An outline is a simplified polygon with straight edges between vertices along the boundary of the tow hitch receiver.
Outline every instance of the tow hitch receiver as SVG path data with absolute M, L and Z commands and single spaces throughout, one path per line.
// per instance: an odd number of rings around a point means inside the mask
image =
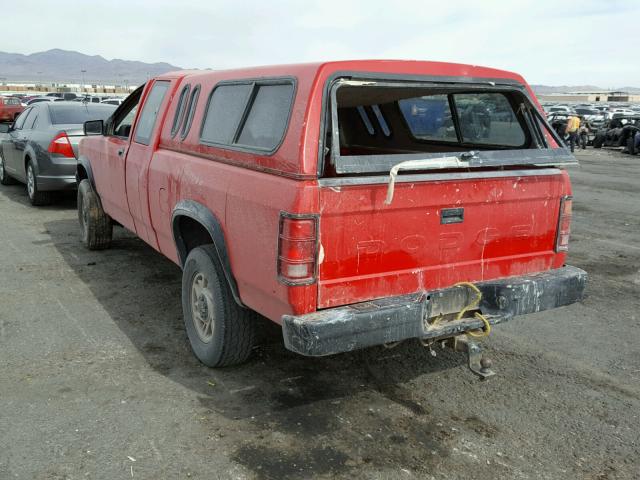
M 481 345 L 467 335 L 460 335 L 442 341 L 443 347 L 448 347 L 458 352 L 464 352 L 467 356 L 469 369 L 482 380 L 484 380 L 496 374 L 491 368 L 492 366 L 492 361 L 483 355 Z

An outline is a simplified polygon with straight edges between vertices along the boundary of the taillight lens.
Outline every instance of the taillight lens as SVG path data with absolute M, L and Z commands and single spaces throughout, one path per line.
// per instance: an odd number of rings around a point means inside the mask
M 317 241 L 318 237 L 317 217 L 312 215 L 298 215 L 282 212 L 280 217 L 278 247 L 278 277 L 281 282 L 288 285 L 301 285 L 314 283 L 316 278 Z
M 49 145 L 48 150 L 49 153 L 62 155 L 62 156 L 70 158 L 75 158 L 75 155 L 72 146 L 68 137 L 66 133 L 61 132 L 53 139 Z
M 564 251 L 568 250 L 572 212 L 572 196 L 565 196 L 561 198 L 557 233 L 556 240 L 556 252 Z

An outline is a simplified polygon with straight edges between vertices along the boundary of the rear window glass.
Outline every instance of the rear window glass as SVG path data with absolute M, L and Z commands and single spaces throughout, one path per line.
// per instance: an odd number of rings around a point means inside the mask
M 447 95 L 434 95 L 407 99 L 401 99 L 398 103 L 404 117 L 414 137 L 422 140 L 445 141 L 456 141 L 457 139 L 455 128 L 453 123 L 451 111 Z
M 238 139 L 238 144 L 272 151 L 281 142 L 287 123 L 293 90 L 293 84 L 284 84 L 282 85 L 267 85 L 259 86 L 250 110 Z
M 227 144 L 232 143 L 234 135 L 245 109 L 249 94 L 252 88 L 251 84 L 237 84 L 232 85 L 223 85 L 216 88 L 213 93 L 209 102 L 202 130 L 201 137 L 203 141 L 212 143 Z
M 514 112 L 506 97 L 499 93 L 478 93 L 476 94 L 454 94 L 453 97 L 459 119 L 463 141 L 467 143 L 510 146 L 518 147 L 524 144 L 526 137 L 524 132 L 516 117 Z
M 105 105 L 98 105 L 84 104 L 77 102 L 78 103 L 68 104 L 53 103 L 49 105 L 50 115 L 52 124 L 82 124 L 87 121 L 92 120 L 105 120 L 115 111 L 115 106 Z
M 398 104 L 413 136 L 421 140 L 456 142 L 458 138 L 450 104 L 454 104 L 463 144 L 467 143 L 515 147 L 523 145 L 526 140 L 525 134 L 507 98 L 502 93 L 458 93 L 450 95 L 433 95 L 399 100 Z

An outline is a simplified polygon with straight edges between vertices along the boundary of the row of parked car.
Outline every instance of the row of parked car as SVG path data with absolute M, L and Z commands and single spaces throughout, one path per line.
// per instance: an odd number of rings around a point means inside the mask
M 88 95 L 80 95 L 71 92 L 61 93 L 53 92 L 42 95 L 37 95 L 15 94 L 0 96 L 0 122 L 9 122 L 14 121 L 21 112 L 27 107 L 36 103 L 51 102 L 69 101 L 87 103 L 100 103 L 114 105 L 121 105 L 123 98 L 106 96 Z
M 581 119 L 581 125 L 586 126 L 586 131 L 582 131 L 587 139 L 586 144 L 598 148 L 607 147 L 620 148 L 622 152 L 634 155 L 640 152 L 640 106 L 626 107 L 612 107 L 605 105 L 586 108 L 585 106 L 549 105 L 544 106 L 547 116 L 547 120 L 561 137 L 566 137 L 566 127 L 568 119 L 574 115 Z
M 205 364 L 216 368 L 246 361 L 255 346 L 260 315 L 281 325 L 285 347 L 302 355 L 321 356 L 418 338 L 429 349 L 437 342 L 467 353 L 471 370 L 483 378 L 494 374 L 473 337 L 487 335 L 493 326 L 517 316 L 571 304 L 583 298 L 587 273 L 566 264 L 573 198 L 568 173 L 557 167 L 576 163 L 540 111 L 530 87 L 517 74 L 477 66 L 413 61 L 353 61 L 265 67 L 228 71 L 179 71 L 152 78 L 118 106 L 51 101 L 30 106 L 0 132 L 0 183 L 26 182 L 32 204 L 49 202 L 49 190 L 78 189 L 78 215 L 82 242 L 90 249 L 109 248 L 115 226 L 125 227 L 183 269 L 182 301 L 186 331 L 195 355 Z

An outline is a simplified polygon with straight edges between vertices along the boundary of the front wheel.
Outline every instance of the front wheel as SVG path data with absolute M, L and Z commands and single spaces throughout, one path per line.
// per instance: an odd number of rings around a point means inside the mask
M 195 248 L 189 253 L 183 269 L 182 290 L 182 303 L 187 334 L 196 357 L 207 366 L 218 367 L 240 364 L 248 358 L 254 345 L 256 336 L 256 315 L 253 311 L 243 308 L 237 304 L 219 265 L 214 245 L 204 245 Z
M 78 215 L 81 233 L 81 239 L 85 246 L 90 250 L 97 250 L 109 248 L 112 239 L 113 225 L 111 219 L 104 211 L 100 202 L 99 198 L 88 179 L 83 179 L 78 186 L 77 201 Z

